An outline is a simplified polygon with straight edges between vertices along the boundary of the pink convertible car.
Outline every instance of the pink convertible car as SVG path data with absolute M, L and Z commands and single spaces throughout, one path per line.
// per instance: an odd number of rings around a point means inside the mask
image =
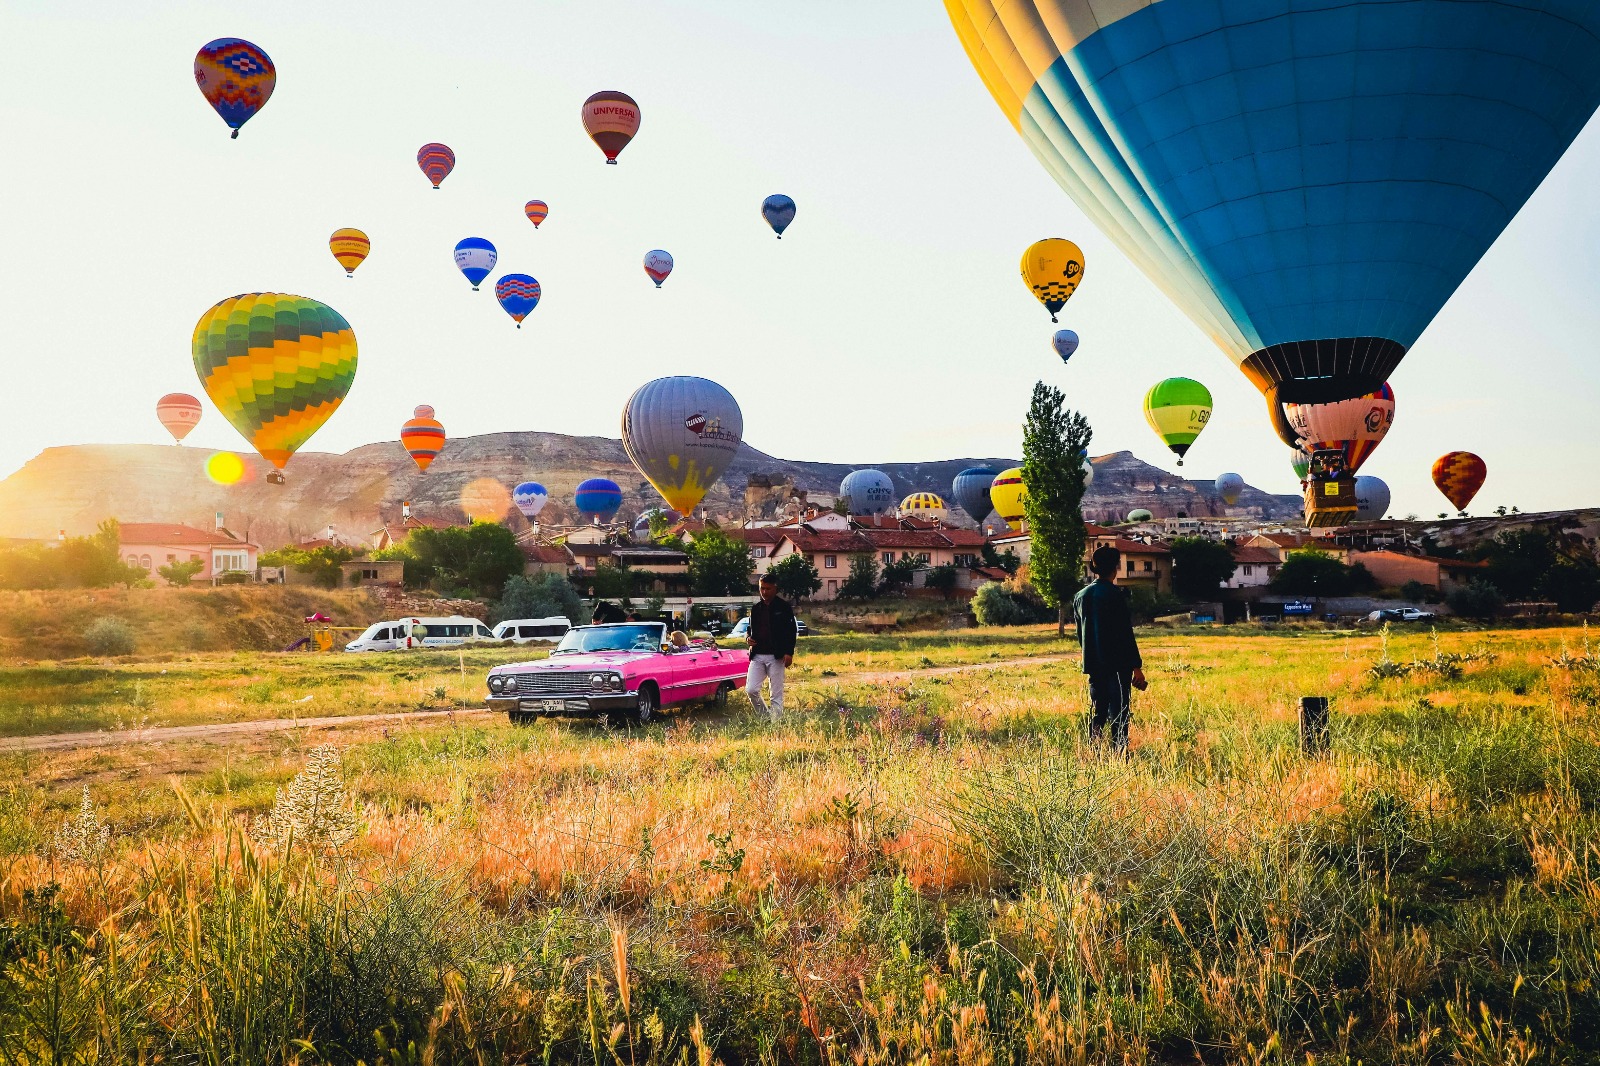
M 671 645 L 664 623 L 638 622 L 577 627 L 569 630 L 548 659 L 493 667 L 488 676 L 488 710 L 507 712 L 513 723 L 527 722 L 539 715 L 605 715 L 614 722 L 646 723 L 659 708 L 699 701 L 720 701 L 745 682 L 748 665 L 747 651 L 718 648 L 710 642 L 692 642 L 683 648 Z

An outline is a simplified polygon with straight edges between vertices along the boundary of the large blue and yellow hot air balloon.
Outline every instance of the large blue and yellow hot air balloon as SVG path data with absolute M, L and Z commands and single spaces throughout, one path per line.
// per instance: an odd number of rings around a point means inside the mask
M 1293 441 L 1281 404 L 1333 402 L 1375 392 L 1600 105 L 1600 4 L 1578 0 L 1117 0 L 944 0 L 957 34 L 987 87 L 1042 163 L 1078 206 L 1220 346 L 1266 396 L 1274 426 L 1287 444 Z

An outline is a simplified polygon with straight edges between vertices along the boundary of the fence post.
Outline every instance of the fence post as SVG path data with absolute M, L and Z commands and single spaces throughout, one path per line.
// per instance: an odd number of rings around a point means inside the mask
M 1301 744 L 1303 753 L 1312 756 L 1326 753 L 1329 747 L 1329 701 L 1327 697 L 1317 696 L 1304 696 L 1300 698 L 1299 719 Z

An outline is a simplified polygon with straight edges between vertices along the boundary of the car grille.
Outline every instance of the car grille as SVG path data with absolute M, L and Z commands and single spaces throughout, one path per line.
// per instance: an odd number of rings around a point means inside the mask
M 534 673 L 516 675 L 516 695 L 524 697 L 536 697 L 578 695 L 585 695 L 589 692 L 587 675 L 577 676 L 555 673 Z

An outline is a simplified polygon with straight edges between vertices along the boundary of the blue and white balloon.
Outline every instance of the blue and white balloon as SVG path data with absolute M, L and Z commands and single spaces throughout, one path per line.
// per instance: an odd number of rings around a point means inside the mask
M 1055 333 L 1052 340 L 1052 346 L 1063 362 L 1066 363 L 1078 348 L 1080 343 L 1078 335 L 1071 329 L 1062 329 Z
M 884 473 L 875 469 L 854 470 L 844 478 L 840 487 L 839 496 L 847 501 L 850 515 L 876 515 L 886 513 L 894 509 L 897 503 L 892 480 Z
M 454 250 L 454 258 L 457 267 L 472 285 L 473 290 L 477 291 L 481 282 L 493 269 L 497 261 L 497 252 L 495 246 L 485 238 L 469 237 L 459 241 Z
M 548 490 L 541 484 L 532 481 L 519 484 L 513 489 L 513 503 L 524 516 L 530 519 L 536 518 L 548 501 Z

